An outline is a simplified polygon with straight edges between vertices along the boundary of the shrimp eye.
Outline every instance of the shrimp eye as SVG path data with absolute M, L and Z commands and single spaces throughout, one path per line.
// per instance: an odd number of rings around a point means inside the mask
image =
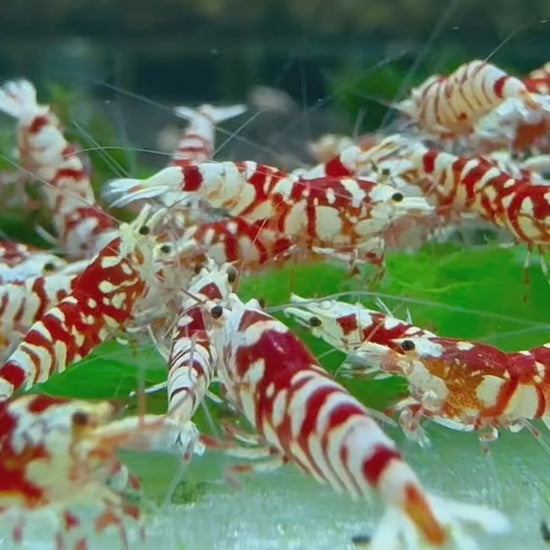
M 43 267 L 45 271 L 54 271 L 56 268 L 55 264 L 52 262 L 47 262 Z
M 397 192 L 392 195 L 392 200 L 396 202 L 400 202 L 404 199 L 404 195 L 400 192 Z
M 314 316 L 309 319 L 309 323 L 311 327 L 320 327 L 322 323 L 321 319 L 318 317 L 317 317 Z
M 370 543 L 372 541 L 372 537 L 368 535 L 357 535 L 352 537 L 352 543 L 357 546 L 364 547 L 362 546 L 367 547 Z
M 195 275 L 199 275 L 203 268 L 203 265 L 199 264 L 196 264 L 193 271 Z
M 405 340 L 401 343 L 401 347 L 403 351 L 411 351 L 415 349 L 415 343 L 411 340 Z
M 237 273 L 236 269 L 230 266 L 227 270 L 227 282 L 231 284 L 235 282 L 237 278 Z
M 172 249 L 171 245 L 167 244 L 163 244 L 160 248 L 160 251 L 164 254 L 168 254 L 170 253 Z
M 381 170 L 381 174 L 384 176 L 389 176 L 390 174 L 390 170 L 389 168 L 385 168 Z
M 547 523 L 546 521 L 542 520 L 540 525 L 542 537 L 545 542 L 550 542 L 550 528 Z
M 212 308 L 210 311 L 211 316 L 215 319 L 216 319 L 220 318 L 223 314 L 223 308 L 221 305 L 217 305 L 213 307 Z
M 148 226 L 141 226 L 138 231 L 140 235 L 148 235 L 150 232 L 150 227 Z
M 87 413 L 80 411 L 78 411 L 73 413 L 72 418 L 72 422 L 74 426 L 85 426 L 89 424 L 89 417 Z
M 258 301 L 259 305 L 261 309 L 265 309 L 266 305 L 266 301 L 265 298 L 259 298 Z

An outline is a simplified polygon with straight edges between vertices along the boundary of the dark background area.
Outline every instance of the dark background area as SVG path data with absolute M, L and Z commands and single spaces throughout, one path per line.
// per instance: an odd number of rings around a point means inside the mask
M 166 99 L 181 99 L 182 95 L 199 101 L 205 98 L 229 100 L 241 97 L 255 84 L 282 84 L 299 99 L 303 91 L 292 70 L 286 67 L 291 61 L 307 74 L 309 100 L 324 91 L 324 74 L 353 64 L 367 67 L 389 55 L 406 52 L 405 60 L 412 62 L 424 48 L 430 35 L 436 34 L 427 58 L 437 57 L 445 65 L 445 54 L 461 50 L 466 58 L 486 56 L 507 39 L 495 56 L 495 60 L 510 65 L 530 68 L 547 60 L 546 46 L 550 40 L 550 25 L 544 21 L 550 14 L 550 3 L 546 0 L 447 1 L 443 0 L 203 0 L 199 1 L 183 0 L 11 0 L 3 3 L 0 18 L 0 72 L 4 77 L 22 73 L 32 78 L 53 78 L 68 82 L 81 80 L 88 76 L 117 83 L 138 93 Z
M 490 57 L 495 63 L 520 75 L 550 60 L 550 0 L 331 0 L 155 0 L 13 0 L 3 3 L 0 13 L 0 79 L 24 76 L 35 81 L 44 100 L 61 99 L 68 111 L 67 116 L 85 126 L 91 120 L 90 101 L 101 104 L 121 140 L 154 149 L 160 128 L 175 122 L 170 110 L 162 107 L 182 103 L 246 101 L 253 86 L 264 85 L 284 89 L 295 101 L 295 109 L 276 117 L 261 115 L 240 135 L 268 150 L 279 151 L 298 146 L 325 130 L 348 132 L 375 128 L 388 122 L 386 106 L 430 74 L 449 71 L 468 59 Z M 95 128 L 96 139 L 111 141 Z M 246 142 L 242 139 L 233 144 L 237 149 Z M 261 160 L 262 149 L 257 149 L 255 159 Z M 234 154 L 250 154 L 246 148 Z

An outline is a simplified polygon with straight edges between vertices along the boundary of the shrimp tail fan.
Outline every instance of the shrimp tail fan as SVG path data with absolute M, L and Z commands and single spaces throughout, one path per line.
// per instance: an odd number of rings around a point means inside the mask
M 195 117 L 200 116 L 205 116 L 211 119 L 212 123 L 218 123 L 238 116 L 246 112 L 247 106 L 243 104 L 238 104 L 219 107 L 205 104 L 196 109 L 185 106 L 179 106 L 174 108 L 175 114 L 179 117 L 191 120 Z
M 0 110 L 17 119 L 21 119 L 27 116 L 39 114 L 40 108 L 37 101 L 36 89 L 30 81 L 23 79 L 19 79 L 6 82 L 0 88 Z

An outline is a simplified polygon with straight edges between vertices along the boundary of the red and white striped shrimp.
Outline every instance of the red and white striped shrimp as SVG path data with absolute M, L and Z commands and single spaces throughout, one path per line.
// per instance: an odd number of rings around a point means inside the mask
M 349 258 L 352 264 L 357 260 L 381 264 L 383 259 L 384 235 L 391 227 L 393 223 L 403 218 L 410 218 L 432 212 L 424 198 L 406 197 L 392 186 L 355 178 L 327 178 L 302 180 L 291 185 L 282 182 L 273 192 L 272 197 L 276 204 L 277 214 L 268 226 L 296 240 L 299 246 L 316 254 L 334 254 Z
M 180 313 L 171 337 L 171 345 L 168 360 L 168 377 L 167 382 L 168 404 L 168 415 L 181 421 L 189 421 L 207 393 L 218 364 L 218 357 L 209 335 L 209 326 L 204 322 L 205 317 L 203 303 L 212 300 L 225 302 L 237 278 L 237 272 L 228 264 L 219 269 L 211 260 L 190 283 L 181 305 Z
M 444 426 L 463 431 L 477 430 L 481 439 L 485 441 L 497 439 L 499 427 L 515 432 L 526 427 L 532 431 L 529 421 L 541 418 L 549 425 L 550 401 L 550 365 L 537 362 L 535 353 L 529 351 L 506 353 L 488 345 L 456 339 L 439 337 L 394 339 L 392 348 L 367 343 L 360 348 L 361 361 L 378 363 L 383 368 L 393 368 L 406 372 L 411 396 L 395 407 L 401 414 L 402 424 L 411 436 L 420 433 L 419 424 L 422 418 L 430 418 Z M 400 344 L 401 350 L 395 351 Z
M 274 168 L 261 166 L 251 162 L 202 164 L 194 167 L 167 168 L 146 181 L 122 180 L 111 182 L 110 192 L 124 195 L 114 203 L 126 204 L 136 198 L 148 198 L 159 196 L 167 207 L 183 202 L 188 206 L 190 193 L 194 193 L 214 207 L 224 209 L 232 216 L 238 216 L 289 238 L 314 254 L 340 253 L 344 256 L 381 264 L 380 240 L 384 232 L 399 218 L 430 213 L 431 209 L 424 199 L 417 197 L 406 197 L 391 186 L 357 178 L 333 177 L 310 179 L 286 175 Z
M 91 257 L 115 237 L 116 227 L 113 220 L 96 202 L 88 174 L 79 156 L 79 150 L 76 145 L 68 143 L 64 136 L 58 119 L 48 106 L 38 104 L 34 86 L 27 80 L 16 80 L 5 83 L 0 90 L 0 109 L 18 120 L 19 124 L 18 139 L 20 162 L 27 173 L 47 184 L 43 186 L 42 191 L 53 214 L 53 222 L 57 232 L 61 249 L 70 257 L 75 258 Z
M 109 182 L 106 186 L 104 195 L 113 206 L 124 206 L 137 200 L 155 198 L 168 207 L 178 205 L 185 208 L 202 199 L 212 207 L 223 209 L 231 216 L 245 216 L 252 221 L 268 218 L 273 215 L 273 206 L 269 199 L 280 181 L 290 177 L 286 173 L 276 168 L 250 161 L 243 162 L 208 162 L 194 165 L 170 166 L 158 172 L 146 180 L 130 179 L 120 179 Z
M 50 275 L 28 278 L 21 282 L 9 283 L 0 285 L 0 358 L 4 361 L 6 357 L 23 338 L 28 329 L 48 310 L 71 293 L 74 281 L 78 277 L 78 273 L 68 274 L 60 273 Z
M 22 243 L 11 241 L 2 241 L 0 244 L 0 284 L 22 281 L 28 278 L 45 275 L 56 272 L 60 270 L 67 265 L 66 261 L 51 252 Z
M 38 382 L 46 381 L 52 373 L 64 371 L 67 365 L 85 356 L 110 335 L 128 325 L 132 320 L 136 311 L 136 303 L 146 292 L 155 280 L 153 257 L 154 237 L 149 234 L 162 212 L 150 216 L 148 207 L 144 209 L 132 224 L 122 224 L 119 229 L 119 236 L 107 245 L 91 262 L 72 284 L 72 292 L 47 312 L 32 325 L 22 341 L 0 369 L 0 397 L 9 397 L 17 388 L 27 388 Z
M 82 550 L 97 536 L 114 528 L 119 532 L 122 546 L 128 548 L 129 527 L 140 527 L 140 509 L 125 498 L 130 489 L 136 488 L 136 480 L 129 475 L 124 465 L 119 462 L 116 451 L 121 448 L 140 450 L 169 450 L 173 442 L 179 437 L 180 450 L 193 451 L 198 435 L 193 425 L 189 423 L 186 429 L 164 417 L 152 415 L 115 420 L 115 408 L 108 402 L 93 402 L 41 395 L 26 395 L 0 403 L 0 424 L 3 428 L 0 443 L 0 522 L 10 523 L 2 529 L 17 545 L 27 540 L 26 529 L 27 524 L 46 517 L 57 550 L 71 548 Z M 48 538 L 47 529 L 41 537 Z
M 409 98 L 396 104 L 396 108 L 416 122 L 422 130 L 442 138 L 454 138 L 471 134 L 480 118 L 492 111 L 508 98 L 518 99 L 528 109 L 536 110 L 538 105 L 520 79 L 513 77 L 494 65 L 480 60 L 474 60 L 460 66 L 448 76 L 432 76 L 417 88 L 412 90 Z
M 359 350 L 365 341 L 392 348 L 394 340 L 400 338 L 423 337 L 431 337 L 436 335 L 424 329 L 415 326 L 409 321 L 403 321 L 386 312 L 382 312 L 367 308 L 359 303 L 352 304 L 345 302 L 329 299 L 319 300 L 311 300 L 292 294 L 290 300 L 293 305 L 284 309 L 285 314 L 309 329 L 313 335 L 322 339 L 335 348 L 349 354 Z M 392 373 L 403 375 L 400 370 Z M 397 344 L 396 349 L 402 349 Z
M 548 249 L 550 242 L 550 190 L 545 182 L 534 184 L 532 176 L 515 178 L 501 169 L 493 162 L 484 157 L 459 156 L 426 147 L 420 143 L 397 137 L 393 137 L 395 156 L 394 168 L 399 177 L 421 188 L 429 199 L 433 200 L 440 215 L 447 217 L 465 212 L 473 213 L 503 229 L 508 230 L 518 242 L 527 244 L 529 250 L 535 248 L 542 252 Z M 543 272 L 547 272 L 546 266 L 542 263 Z M 384 155 L 392 155 L 386 149 Z
M 262 311 L 256 299 L 244 304 L 232 293 L 227 307 L 211 301 L 209 311 L 213 326 L 211 334 L 220 358 L 218 374 L 225 394 L 230 403 L 243 413 L 261 437 L 283 458 L 289 459 L 321 482 L 327 482 L 337 490 L 346 490 L 356 498 L 368 496 L 369 488 L 375 489 L 386 504 L 386 514 L 372 540 L 372 549 L 396 548 L 400 542 L 409 548 L 416 548 L 420 538 L 433 547 L 443 547 L 453 535 L 452 524 L 464 521 L 477 523 L 490 532 L 499 532 L 506 529 L 506 522 L 499 514 L 480 507 L 449 502 L 426 493 L 415 474 L 402 458 L 393 441 L 385 435 L 363 405 L 332 379 L 318 364 L 315 358 L 288 328 L 279 321 Z
M 215 124 L 240 115 L 246 111 L 247 107 L 241 104 L 223 107 L 216 107 L 208 104 L 204 104 L 195 109 L 183 106 L 178 106 L 174 110 L 177 115 L 188 120 L 189 124 L 180 137 L 170 165 L 180 166 L 205 162 L 212 159 L 214 154 L 215 132 Z
M 422 443 L 427 442 L 419 424 L 423 418 L 430 418 L 439 423 L 457 430 L 478 430 L 482 439 L 493 439 L 498 436 L 498 427 L 515 431 L 529 425 L 528 421 L 540 418 L 549 423 L 550 411 L 550 346 L 543 346 L 522 352 L 506 353 L 485 344 L 441 337 L 387 314 L 374 312 L 359 304 L 350 304 L 330 300 L 316 303 L 293 295 L 291 301 L 299 307 L 287 307 L 284 312 L 311 329 L 312 333 L 350 356 L 351 372 L 354 376 L 373 371 L 380 371 L 403 376 L 407 379 L 410 396 L 396 405 L 395 410 L 401 412 L 401 423 L 408 436 Z

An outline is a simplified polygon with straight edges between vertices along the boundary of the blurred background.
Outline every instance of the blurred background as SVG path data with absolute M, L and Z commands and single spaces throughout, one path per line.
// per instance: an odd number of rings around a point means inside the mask
M 257 160 L 285 163 L 289 155 L 304 156 L 304 144 L 324 131 L 354 133 L 387 125 L 391 118 L 386 106 L 431 74 L 449 71 L 468 59 L 489 57 L 497 64 L 515 73 L 525 73 L 549 60 L 550 4 L 547 0 L 340 0 L 336 1 L 308 0 L 14 0 L 3 3 L 0 18 L 0 78 L 24 76 L 36 82 L 44 100 L 59 101 L 81 134 L 88 132 L 101 142 L 117 140 L 157 151 L 169 150 L 177 122 L 168 107 L 179 104 L 250 102 L 255 106 L 236 139 L 227 139 L 228 156 L 253 156 Z M 97 108 L 115 130 L 100 126 Z M 129 150 L 118 161 L 135 165 Z M 267 86 L 285 91 L 278 95 L 257 86 Z M 146 161 L 162 164 L 153 154 Z M 233 129 L 244 123 L 240 118 Z

